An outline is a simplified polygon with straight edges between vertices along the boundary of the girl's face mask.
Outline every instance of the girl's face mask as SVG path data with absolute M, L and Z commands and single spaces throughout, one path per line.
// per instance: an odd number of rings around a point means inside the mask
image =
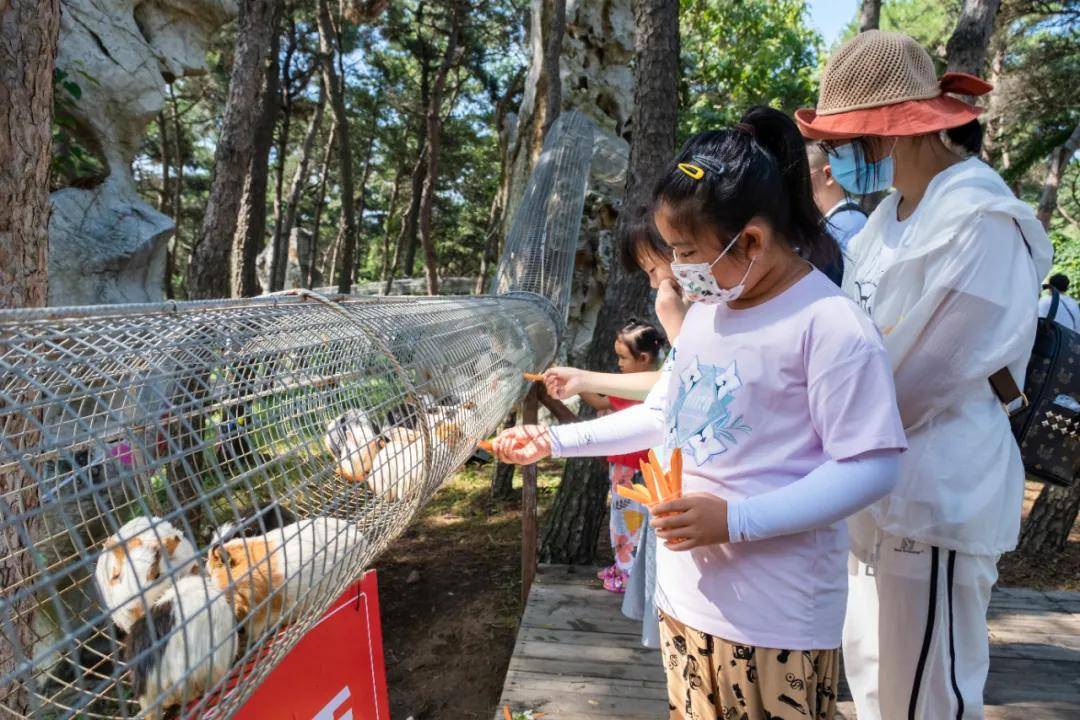
M 857 195 L 864 195 L 887 190 L 892 186 L 894 171 L 892 152 L 876 161 L 868 162 L 863 154 L 860 144 L 852 142 L 837 147 L 827 154 L 833 178 L 848 192 Z
M 684 297 L 691 301 L 711 305 L 734 301 L 741 296 L 745 288 L 745 282 L 756 259 L 752 259 L 739 283 L 728 289 L 721 288 L 712 274 L 712 267 L 729 252 L 741 235 L 739 232 L 728 244 L 716 259 L 710 263 L 686 263 L 672 262 L 671 269 L 683 290 Z

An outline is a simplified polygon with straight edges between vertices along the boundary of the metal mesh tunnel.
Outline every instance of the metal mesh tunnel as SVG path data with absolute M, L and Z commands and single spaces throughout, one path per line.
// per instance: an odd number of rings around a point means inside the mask
M 28 698 L 31 717 L 162 717 L 167 710 L 185 717 L 229 717 L 334 600 L 404 529 L 439 486 L 501 421 L 526 390 L 521 373 L 546 366 L 556 353 L 591 154 L 591 124 L 573 112 L 554 126 L 515 220 L 498 276 L 502 296 L 390 299 L 298 293 L 243 300 L 0 312 L 0 476 L 9 490 L 0 495 L 0 558 L 8 568 L 0 601 L 0 717 L 18 717 L 13 698 Z

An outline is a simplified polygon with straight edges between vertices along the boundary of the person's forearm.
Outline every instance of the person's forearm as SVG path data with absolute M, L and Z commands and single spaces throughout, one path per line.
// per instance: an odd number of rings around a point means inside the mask
M 829 461 L 802 478 L 780 489 L 732 502 L 728 504 L 728 530 L 731 542 L 753 541 L 802 532 L 832 524 L 879 500 L 890 492 L 899 477 L 899 450 L 884 450 L 847 460 Z
M 650 448 L 663 442 L 663 414 L 645 405 L 638 405 L 595 420 L 550 427 L 548 429 L 553 457 L 589 457 L 622 454 Z
M 624 399 L 640 401 L 646 397 L 659 380 L 661 372 L 655 371 L 628 373 L 603 373 L 590 371 L 586 373 L 583 379 L 587 392 L 618 397 Z

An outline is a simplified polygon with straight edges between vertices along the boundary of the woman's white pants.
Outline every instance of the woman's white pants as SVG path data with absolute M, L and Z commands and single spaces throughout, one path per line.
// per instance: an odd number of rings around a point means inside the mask
M 989 668 L 989 644 L 986 618 L 992 587 L 997 577 L 997 557 L 969 555 L 884 534 L 866 563 L 849 555 L 849 591 L 843 641 L 844 670 L 856 705 L 858 720 L 963 720 L 983 718 L 983 691 Z

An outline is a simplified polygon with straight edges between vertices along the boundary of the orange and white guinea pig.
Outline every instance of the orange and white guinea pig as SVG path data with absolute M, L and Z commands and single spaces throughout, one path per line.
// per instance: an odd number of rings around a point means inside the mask
M 129 632 L 134 622 L 141 618 L 160 596 L 172 586 L 170 579 L 201 572 L 196 551 L 191 542 L 169 522 L 160 518 L 141 516 L 128 522 L 105 542 L 95 568 L 95 582 L 103 602 L 116 626 L 125 633 Z
M 243 622 L 249 642 L 258 639 L 266 632 L 291 622 L 312 598 L 312 588 L 325 581 L 328 574 L 335 571 L 352 575 L 352 569 L 342 567 L 337 564 L 363 540 L 362 534 L 354 525 L 342 520 L 321 517 L 299 521 L 256 537 L 239 538 L 211 547 L 207 563 L 207 570 L 213 584 L 229 596 L 238 620 Z
M 182 577 L 174 583 L 166 580 L 167 589 L 154 603 L 148 615 L 135 621 L 125 641 L 124 658 L 130 669 L 137 699 L 147 718 L 161 718 L 170 707 L 188 704 L 215 686 L 229 671 L 236 655 L 238 644 L 236 619 L 225 594 L 200 574 Z

